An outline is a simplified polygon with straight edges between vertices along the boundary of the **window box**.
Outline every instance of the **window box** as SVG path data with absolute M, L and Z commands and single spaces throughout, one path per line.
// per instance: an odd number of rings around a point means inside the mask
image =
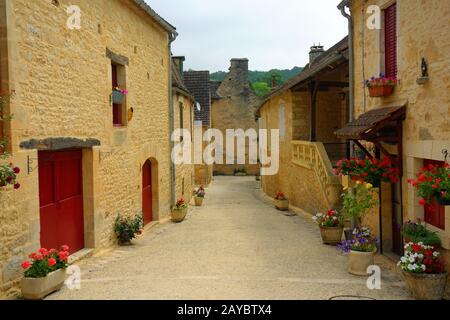
M 392 94 L 394 90 L 394 86 L 392 85 L 384 85 L 382 86 L 377 86 L 369 87 L 369 93 L 370 97 L 384 97 L 388 96 Z
M 120 91 L 114 90 L 112 92 L 112 98 L 113 104 L 123 104 L 125 96 L 125 94 Z

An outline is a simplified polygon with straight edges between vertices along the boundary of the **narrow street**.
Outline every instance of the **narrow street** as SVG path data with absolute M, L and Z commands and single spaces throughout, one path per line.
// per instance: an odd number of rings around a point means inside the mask
M 339 296 L 357 296 L 378 299 L 404 299 L 408 297 L 402 279 L 398 273 L 386 269 L 386 258 L 376 257 L 382 268 L 382 290 L 368 290 L 366 284 L 367 278 L 352 276 L 346 272 L 347 257 L 339 254 L 335 247 L 322 245 L 317 227 L 308 216 L 288 216 L 274 209 L 270 204 L 263 201 L 254 177 L 216 177 L 207 194 L 203 208 L 192 207 L 187 219 L 181 224 L 168 223 L 157 226 L 134 242 L 134 246 L 118 248 L 107 253 L 80 261 L 78 265 L 82 272 L 81 290 L 70 290 L 65 287 L 59 292 L 52 295 L 46 299 L 328 299 Z

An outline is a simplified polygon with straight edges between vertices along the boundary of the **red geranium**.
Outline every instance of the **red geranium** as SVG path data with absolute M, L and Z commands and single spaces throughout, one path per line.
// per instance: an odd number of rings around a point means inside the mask
M 419 198 L 419 204 L 424 205 L 431 202 L 432 198 L 440 198 L 444 200 L 450 200 L 450 192 L 447 191 L 450 190 L 450 170 L 449 165 L 446 163 L 442 165 L 438 166 L 430 164 L 428 166 L 424 166 L 421 171 L 417 175 L 417 180 L 412 179 L 408 179 L 408 183 L 417 189 Z
M 389 157 L 385 157 L 380 162 L 378 159 L 366 157 L 365 159 L 357 158 L 344 159 L 337 162 L 337 169 L 335 170 L 336 174 L 349 176 L 354 181 L 359 181 L 372 184 L 373 185 L 378 185 L 380 181 L 392 183 L 397 183 L 399 180 L 399 170 L 393 164 Z
M 61 247 L 62 250 L 59 252 L 54 249 L 47 250 L 46 248 L 41 248 L 36 252 L 30 254 L 29 257 L 31 260 L 31 262 L 27 260 L 22 263 L 22 268 L 25 269 L 25 277 L 36 278 L 40 278 L 44 277 L 51 272 L 61 269 L 64 269 L 68 266 L 67 261 L 69 256 L 69 252 L 63 249 L 68 249 L 70 248 L 65 245 Z

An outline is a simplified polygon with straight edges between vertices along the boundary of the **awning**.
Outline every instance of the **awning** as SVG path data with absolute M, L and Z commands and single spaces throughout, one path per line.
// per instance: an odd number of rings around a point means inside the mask
M 350 140 L 365 140 L 369 141 L 376 137 L 381 130 L 390 126 L 397 121 L 401 121 L 405 119 L 406 113 L 406 106 L 402 106 L 386 107 L 374 109 L 363 114 L 356 120 L 348 124 L 344 127 L 336 131 L 335 135 L 339 138 Z

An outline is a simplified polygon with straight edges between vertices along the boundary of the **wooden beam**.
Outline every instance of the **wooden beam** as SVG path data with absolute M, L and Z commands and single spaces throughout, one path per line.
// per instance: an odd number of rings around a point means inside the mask
M 310 92 L 311 98 L 311 102 L 310 123 L 310 141 L 316 141 L 317 137 L 317 127 L 316 129 L 317 123 L 317 95 L 319 82 L 318 79 L 314 79 L 309 85 Z
M 360 140 L 353 140 L 353 141 L 367 156 L 371 159 L 373 159 L 374 158 L 372 154 L 358 141 Z

